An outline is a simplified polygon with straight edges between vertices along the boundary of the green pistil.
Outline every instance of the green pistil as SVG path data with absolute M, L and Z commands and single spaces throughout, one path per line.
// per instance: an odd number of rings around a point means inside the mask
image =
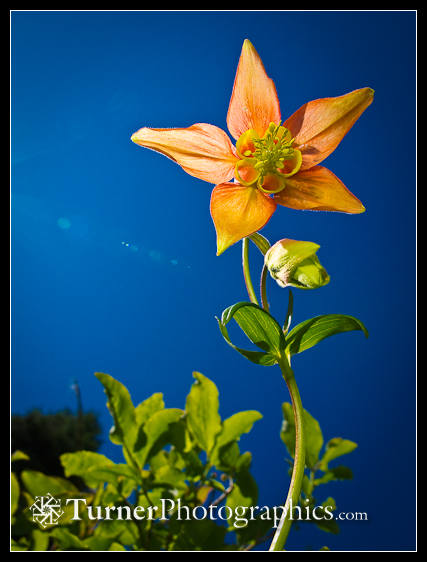
M 259 170 L 262 177 L 268 173 L 272 173 L 276 172 L 278 168 L 282 168 L 284 161 L 293 159 L 294 155 L 294 150 L 292 147 L 294 140 L 291 136 L 290 132 L 285 128 L 271 123 L 264 137 L 260 139 L 253 139 L 253 143 L 256 149 L 253 156 L 256 160 L 255 168 Z M 279 130 L 281 132 L 280 139 L 278 136 Z

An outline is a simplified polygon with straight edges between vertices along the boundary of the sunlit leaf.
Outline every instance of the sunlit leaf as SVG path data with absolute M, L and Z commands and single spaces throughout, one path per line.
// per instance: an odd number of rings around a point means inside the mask
M 137 431 L 135 411 L 130 395 L 126 387 L 121 383 L 109 375 L 104 373 L 94 373 L 103 385 L 108 399 L 107 405 L 114 421 L 114 428 L 110 432 L 110 438 L 114 444 L 125 444 L 129 450 L 132 450 L 137 436 Z
M 217 438 L 215 448 L 219 448 L 235 440 L 239 440 L 242 434 L 247 433 L 251 430 L 254 422 L 262 418 L 262 414 L 254 410 L 239 412 L 224 420 L 221 431 Z
M 214 446 L 216 437 L 221 430 L 221 419 L 218 412 L 219 405 L 218 390 L 215 384 L 209 379 L 200 373 L 194 372 L 193 375 L 196 380 L 191 389 L 186 401 L 187 422 L 190 430 L 193 436 L 200 448 L 208 453 L 210 453 Z
M 336 314 L 330 314 L 317 317 L 304 321 L 293 328 L 286 338 L 286 350 L 289 355 L 300 353 L 314 346 L 318 343 L 326 338 L 339 333 L 357 330 L 362 331 L 368 338 L 368 333 L 363 323 L 354 317 Z
M 351 452 L 357 448 L 357 443 L 338 437 L 332 439 L 327 443 L 324 454 L 319 465 L 320 469 L 326 472 L 328 469 L 328 463 L 332 460 L 343 455 L 347 454 Z
M 18 506 L 19 497 L 20 491 L 18 480 L 15 474 L 12 471 L 11 476 L 11 514 L 12 516 L 15 512 Z
M 256 304 L 244 302 L 241 302 L 225 309 L 220 320 L 218 320 L 220 330 L 224 338 L 230 346 L 254 363 L 266 366 L 270 366 L 275 364 L 285 347 L 285 338 L 281 328 L 274 318 L 267 312 Z M 250 341 L 262 350 L 262 352 L 243 349 L 234 345 L 231 341 L 226 326 L 233 318 Z
M 350 480 L 353 478 L 353 474 L 350 468 L 341 465 L 328 470 L 322 477 L 314 479 L 314 485 L 316 486 L 321 484 L 325 484 L 331 481 L 346 480 Z
M 316 419 L 312 417 L 310 413 L 304 410 L 304 438 L 306 446 L 306 463 L 307 467 L 312 468 L 316 465 L 323 442 L 323 435 L 319 424 Z M 295 421 L 291 403 L 283 403 L 282 407 L 284 419 L 281 432 L 281 437 L 287 448 L 290 455 L 294 458 L 295 450 Z

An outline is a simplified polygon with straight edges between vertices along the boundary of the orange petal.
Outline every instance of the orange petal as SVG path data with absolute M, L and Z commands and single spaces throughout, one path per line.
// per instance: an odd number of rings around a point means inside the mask
M 235 183 L 223 183 L 216 186 L 212 192 L 210 209 L 217 233 L 217 255 L 221 254 L 230 246 L 245 237 L 261 229 L 268 221 L 276 209 L 276 205 L 271 198 L 263 194 L 255 187 L 248 187 Z
M 201 123 L 197 123 L 188 128 L 158 129 L 142 128 L 132 135 L 131 140 L 141 146 L 152 149 L 163 154 L 176 162 L 189 174 L 210 183 L 220 183 L 230 180 L 234 174 L 234 167 L 237 159 L 234 148 L 227 134 L 221 129 L 213 125 Z
M 261 59 L 250 41 L 246 39 L 243 45 L 235 79 L 227 117 L 227 125 L 232 136 L 237 140 L 247 129 L 254 129 L 261 138 L 271 121 L 278 124 L 281 118 L 279 103 L 274 82 L 267 76 Z
M 321 166 L 317 166 L 308 170 L 301 171 L 286 180 L 286 187 L 280 192 L 274 196 L 274 201 L 281 205 L 295 209 L 302 210 L 338 211 L 342 212 L 355 214 L 364 212 L 365 208 L 362 204 L 331 171 Z
M 339 97 L 318 99 L 307 103 L 295 112 L 283 125 L 291 131 L 295 141 L 295 146 L 302 152 L 303 158 L 301 170 L 308 169 L 323 161 L 336 147 L 363 112 L 372 103 L 374 91 L 369 88 L 363 88 Z

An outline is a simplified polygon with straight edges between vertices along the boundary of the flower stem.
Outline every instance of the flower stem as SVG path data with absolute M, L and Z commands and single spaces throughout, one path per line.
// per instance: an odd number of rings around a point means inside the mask
M 253 303 L 258 305 L 258 302 L 251 278 L 249 264 L 249 239 L 245 237 L 242 241 L 242 260 L 243 272 L 245 283 L 250 301 Z
M 269 312 L 269 306 L 267 298 L 266 282 L 267 278 L 268 270 L 266 266 L 264 264 L 262 271 L 260 281 L 260 286 L 261 302 L 262 306 L 266 312 Z
M 304 473 L 305 463 L 304 421 L 304 412 L 298 388 L 295 379 L 294 374 L 287 359 L 283 358 L 279 364 L 290 394 L 292 403 L 295 422 L 295 429 L 296 433 L 294 463 L 291 481 L 287 497 L 282 516 L 274 536 L 269 551 L 279 551 L 283 550 L 292 524 L 292 509 L 298 505 Z

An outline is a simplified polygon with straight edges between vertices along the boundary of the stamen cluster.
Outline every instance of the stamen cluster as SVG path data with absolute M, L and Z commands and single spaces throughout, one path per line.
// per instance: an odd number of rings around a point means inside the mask
M 289 130 L 279 125 L 271 123 L 266 133 L 263 138 L 254 138 L 253 143 L 256 149 L 253 155 L 257 162 L 253 166 L 260 171 L 262 177 L 269 173 L 273 173 L 283 168 L 285 160 L 291 160 L 294 156 L 294 150 L 292 147 L 294 140 L 291 136 Z

